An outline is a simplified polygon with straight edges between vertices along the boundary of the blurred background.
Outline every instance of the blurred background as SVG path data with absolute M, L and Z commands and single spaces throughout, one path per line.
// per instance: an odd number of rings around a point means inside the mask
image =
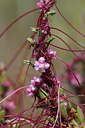
M 15 24 L 1 37 L 0 42 L 0 62 L 3 62 L 6 66 L 10 60 L 14 55 L 23 43 L 26 41 L 27 37 L 31 36 L 32 34 L 30 26 L 31 27 L 35 27 L 37 23 L 37 19 L 39 15 L 39 11 L 35 11 L 37 12 L 32 12 L 32 13 L 26 16 L 21 19 Z M 36 3 L 39 0 L 0 0 L 0 33 L 11 23 L 17 18 L 23 14 L 35 8 L 37 8 Z M 61 12 L 70 23 L 78 30 L 83 33 L 85 33 L 85 0 L 57 0 L 57 5 Z M 50 25 L 50 26 L 58 28 L 62 30 L 68 34 L 81 44 L 84 46 L 85 46 L 85 38 L 80 35 L 69 26 L 62 18 L 54 6 L 54 10 L 56 10 L 56 16 L 55 14 L 52 18 L 50 15 L 50 19 L 52 19 L 52 21 L 49 21 Z M 16 78 L 18 71 L 19 71 L 21 62 L 23 62 L 23 57 L 26 50 L 26 47 L 25 47 L 20 54 L 16 60 L 11 66 L 7 72 L 7 73 L 14 82 L 17 78 Z M 78 46 L 66 36 L 58 31 L 52 30 L 52 34 L 53 33 L 59 36 L 66 41 L 69 46 L 71 46 L 72 49 L 83 49 Z M 58 49 L 56 49 L 57 53 L 57 55 L 63 59 L 67 62 L 71 62 L 72 58 L 74 57 L 72 53 L 70 52 L 63 51 Z M 55 63 L 56 73 L 57 73 L 59 77 L 60 75 L 64 70 L 64 64 L 61 63 L 61 62 L 57 60 L 53 63 Z M 28 86 L 30 83 L 30 79 L 33 78 L 34 73 L 35 74 L 39 75 L 39 73 L 36 73 L 31 67 L 28 72 L 29 76 L 26 83 Z M 68 49 L 59 39 L 55 38 L 56 39 L 52 42 L 56 45 L 60 47 L 66 48 Z M 26 98 L 26 102 L 25 104 L 26 108 L 31 104 L 30 101 L 30 100 L 27 96 Z M 29 59 L 32 51 L 31 49 L 28 55 L 28 59 Z M 72 90 L 73 92 L 72 88 L 68 87 L 68 85 L 64 85 L 67 86 L 65 87 Z M 20 110 L 20 108 L 18 108 L 18 113 Z

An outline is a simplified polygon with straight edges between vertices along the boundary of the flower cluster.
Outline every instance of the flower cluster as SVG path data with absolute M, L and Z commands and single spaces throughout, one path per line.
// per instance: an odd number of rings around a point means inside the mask
M 71 75 L 69 81 L 70 79 L 69 83 L 70 81 L 70 84 L 76 87 L 79 87 L 78 83 L 74 77 L 75 76 Z M 81 85 L 82 85 L 83 79 L 84 78 L 80 75 L 82 74 L 77 73 L 75 74 Z
M 46 62 L 45 63 L 45 58 L 44 57 L 40 57 L 37 62 L 36 60 L 34 63 L 35 68 L 34 66 L 34 68 L 37 72 L 39 69 L 41 73 L 45 72 L 45 69 L 48 69 L 50 66 L 50 64 Z
M 81 85 L 82 86 L 83 86 L 85 81 L 84 80 L 85 75 L 84 71 L 85 67 L 84 69 L 85 56 L 84 53 L 80 53 L 82 54 L 78 54 L 78 57 L 74 58 L 70 64 L 69 62 L 69 65 L 73 70 L 75 74 L 75 76 L 76 76 L 78 80 Z M 79 88 L 79 84 L 78 83 L 72 74 L 71 71 L 66 68 L 66 79 L 68 80 L 69 84 L 77 88 Z M 80 66 L 80 64 L 81 64 L 81 65 Z
M 53 49 L 48 49 L 47 52 L 47 56 L 51 59 L 56 59 L 56 51 L 51 50 Z
M 7 101 L 5 107 L 7 111 L 13 111 L 11 110 L 15 109 L 15 103 L 12 101 Z
M 84 87 L 85 83 L 85 53 L 81 53 L 77 54 L 77 57 L 76 58 L 72 58 L 74 59 L 70 62 L 72 63 L 69 63 L 70 68 L 72 69 L 77 79 L 77 81 L 70 70 L 66 67 L 66 74 L 64 74 L 64 79 L 68 80 L 66 81 L 66 83 L 67 81 L 70 86 L 71 87 L 72 87 L 77 95 L 81 95 L 83 93 L 80 91 L 80 87 L 81 85 L 81 87 L 85 93 L 85 85 Z M 85 100 L 82 98 L 80 98 L 80 102 L 83 103 L 85 103 Z M 81 84 L 80 85 L 79 87 L 79 83 Z M 78 84 L 78 80 L 79 82 Z
M 10 87 L 10 83 L 7 79 L 3 84 L 4 87 Z
M 5 66 L 4 65 L 1 61 L 0 64 L 0 71 L 1 69 L 0 76 L 0 99 L 3 99 L 11 93 L 12 92 L 8 90 L 10 90 L 11 82 L 8 78 L 5 70 L 4 69 Z M 12 97 L 10 97 L 5 103 L 0 106 L 0 118 L 1 118 L 0 121 L 0 125 L 1 123 L 1 122 L 2 118 L 1 117 L 4 116 L 3 119 L 3 123 L 2 121 L 3 124 L 7 118 L 8 119 L 10 118 L 5 116 L 9 115 L 13 113 L 12 112 L 15 108 L 15 106 L 16 108 L 15 103 L 12 99 Z
M 44 4 L 43 0 L 40 0 L 40 2 L 37 2 L 37 4 L 38 8 L 42 8 L 45 4 Z
M 26 89 L 27 92 L 27 95 L 30 97 L 34 96 L 36 94 L 38 87 L 40 84 L 42 80 L 42 79 L 35 76 L 34 77 L 33 81 L 32 79 L 31 82 L 31 86 L 30 84 L 28 89 L 27 87 L 27 91 Z

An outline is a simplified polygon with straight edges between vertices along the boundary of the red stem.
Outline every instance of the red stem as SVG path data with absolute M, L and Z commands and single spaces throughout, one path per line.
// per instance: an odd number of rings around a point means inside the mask
M 11 27 L 18 21 L 25 16 L 31 13 L 32 12 L 39 10 L 39 8 L 35 8 L 37 9 L 34 9 L 30 11 L 25 13 L 13 21 L 4 31 L 0 34 L 0 38 L 8 31 L 10 27 Z
M 72 28 L 78 33 L 82 36 L 85 37 L 85 34 L 84 34 L 79 31 L 67 20 L 62 14 L 58 8 L 55 2 L 55 0 L 53 0 L 55 4 L 55 6 L 57 10 L 61 16 L 70 26 Z
M 62 41 L 72 52 L 77 58 L 77 55 L 73 52 L 71 48 L 63 39 L 56 35 L 52 34 L 50 34 L 56 37 Z
M 54 29 L 62 33 L 68 37 L 78 45 L 83 48 L 85 49 L 85 47 L 80 44 L 70 36 L 68 34 L 61 30 L 57 28 L 51 27 L 49 28 Z
M 14 56 L 10 61 L 5 68 L 6 68 L 6 70 L 10 67 L 18 56 L 22 50 L 26 45 L 27 41 L 25 42 L 24 43 L 19 49 Z
M 59 57 L 56 56 L 56 58 L 60 60 L 69 68 L 76 80 L 79 85 L 80 88 L 84 95 L 85 95 L 85 93 L 80 84 L 80 83 L 75 74 L 67 63 Z

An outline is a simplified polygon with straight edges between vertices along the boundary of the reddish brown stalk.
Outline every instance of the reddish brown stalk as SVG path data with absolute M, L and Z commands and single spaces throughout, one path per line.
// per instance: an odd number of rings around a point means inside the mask
M 23 72 L 24 67 L 25 63 L 24 65 L 24 60 L 26 60 L 28 56 L 28 53 L 31 47 L 32 46 L 28 44 L 26 51 L 22 60 L 22 61 L 19 72 L 16 78 L 17 78 L 16 81 L 17 85 L 20 81 L 21 72 L 22 74 Z
M 7 74 L 7 78 L 10 82 L 14 90 L 16 90 L 18 86 L 18 84 L 16 84 Z
M 9 62 L 5 68 L 6 68 L 7 71 L 11 66 L 20 53 L 25 46 L 26 46 L 27 42 L 28 41 L 24 42 L 24 44 L 22 44 L 22 45 L 15 54 Z
M 28 86 L 24 86 L 26 87 L 21 87 L 14 91 L 3 99 L 3 100 L 0 101 L 0 105 L 2 103 L 13 95 L 19 91 L 25 88 L 28 88 Z
M 85 95 L 85 93 L 80 83 L 75 74 L 67 63 L 59 57 L 57 55 L 56 58 L 60 60 L 69 68 L 76 80 L 80 88 L 84 95 Z
M 59 47 L 55 45 L 50 43 L 49 45 L 50 45 L 57 48 L 65 51 L 74 52 L 85 52 L 85 50 L 75 50 L 71 49 L 71 50 Z M 49 44 L 47 42 L 43 42 L 39 44 L 36 45 L 47 44 Z
M 19 72 L 16 78 L 17 78 L 16 82 L 18 86 L 20 83 L 20 77 L 22 72 L 23 74 L 24 64 L 24 60 L 27 58 L 29 50 L 30 50 L 31 45 L 28 44 L 26 51 L 22 60 L 23 60 L 23 61 L 20 68 Z M 19 100 L 20 100 L 19 94 L 18 96 Z M 15 98 L 16 100 L 16 97 Z
M 72 50 L 70 46 L 60 37 L 56 35 L 52 34 L 54 36 L 61 40 L 68 48 L 72 51 L 73 55 L 77 57 L 77 56 Z
M 24 82 L 24 86 L 23 84 L 24 88 L 25 86 L 26 81 L 29 68 L 32 58 L 32 55 L 31 57 L 26 71 Z M 24 97 L 25 93 L 23 88 L 23 105 L 22 112 L 24 109 Z M 33 54 L 33 53 L 32 52 L 32 54 Z
M 57 48 L 65 51 L 76 52 L 85 52 L 85 50 L 70 50 L 63 48 L 56 46 L 52 44 L 48 44 L 50 45 Z
M 79 46 L 85 49 L 85 47 L 80 44 L 70 36 L 68 34 L 61 30 L 57 28 L 51 27 L 49 28 L 54 29 L 62 33 L 72 40 L 74 42 Z
M 67 20 L 62 14 L 58 8 L 55 2 L 55 0 L 53 0 L 56 8 L 59 13 L 64 20 L 68 23 L 71 28 L 72 28 L 78 33 L 82 36 L 85 37 L 85 34 L 84 34 L 79 31 Z
M 25 13 L 12 22 L 0 35 L 0 39 L 9 29 L 10 28 L 14 25 L 14 24 L 25 16 L 31 13 L 32 12 L 39 10 L 39 8 L 35 8 L 37 9 L 34 9 L 30 11 Z

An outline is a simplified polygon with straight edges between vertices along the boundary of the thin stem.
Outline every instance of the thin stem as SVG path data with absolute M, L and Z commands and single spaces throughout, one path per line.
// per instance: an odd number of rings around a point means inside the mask
M 75 78 L 80 87 L 80 88 L 84 95 L 85 95 L 85 93 L 81 86 L 79 81 L 75 74 L 67 63 L 63 60 L 57 56 L 55 57 L 57 58 L 63 62 L 70 70 Z
M 55 4 L 55 6 L 57 10 L 61 16 L 70 26 L 72 28 L 78 33 L 82 36 L 85 37 L 85 34 L 84 34 L 79 31 L 67 20 L 62 14 L 58 8 L 55 2 L 55 0 L 53 0 Z
M 58 108 L 56 117 L 55 122 L 52 128 L 54 128 L 56 124 L 58 117 L 58 116 L 60 112 L 60 84 L 58 84 Z M 60 116 L 60 118 L 61 118 L 61 117 Z
M 85 49 L 85 47 L 80 44 L 69 35 L 63 31 L 57 28 L 51 27 L 49 28 L 54 29 L 62 33 L 68 37 L 79 46 Z
M 35 8 L 37 9 L 34 9 L 25 13 L 12 22 L 0 35 L 0 39 L 9 29 L 10 28 L 14 25 L 14 24 L 25 16 L 31 13 L 32 12 L 39 10 L 39 8 Z
M 24 86 L 26 87 L 21 87 L 14 91 L 2 100 L 1 99 L 0 104 L 6 100 L 17 92 L 23 89 L 28 88 L 28 86 Z
M 24 47 L 26 46 L 27 42 L 28 41 L 24 42 L 24 43 L 18 50 L 9 62 L 5 68 L 6 68 L 7 71 L 8 69 L 13 63 L 16 59 Z

